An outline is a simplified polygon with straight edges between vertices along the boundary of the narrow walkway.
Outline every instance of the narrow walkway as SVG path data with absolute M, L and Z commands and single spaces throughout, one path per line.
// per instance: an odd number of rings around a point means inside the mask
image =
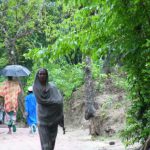
M 55 150 L 125 150 L 125 149 L 121 142 L 117 140 L 113 140 L 115 141 L 115 145 L 109 145 L 109 141 L 92 141 L 90 136 L 88 134 L 88 130 L 79 129 L 77 130 L 72 129 L 68 129 L 65 135 L 63 135 L 61 128 L 59 128 L 59 132 L 57 138 Z M 33 135 L 29 134 L 29 129 L 27 128 L 18 128 L 16 133 L 9 135 L 7 133 L 8 129 L 6 128 L 0 128 L 0 150 L 41 150 L 40 145 L 40 143 L 38 133 L 37 133 Z

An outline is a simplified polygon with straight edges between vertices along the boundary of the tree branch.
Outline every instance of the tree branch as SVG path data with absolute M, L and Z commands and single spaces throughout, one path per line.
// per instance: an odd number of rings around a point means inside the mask
M 17 40 L 18 39 L 29 35 L 33 33 L 35 31 L 33 30 L 26 30 L 26 31 L 16 34 L 17 35 L 13 38 Z

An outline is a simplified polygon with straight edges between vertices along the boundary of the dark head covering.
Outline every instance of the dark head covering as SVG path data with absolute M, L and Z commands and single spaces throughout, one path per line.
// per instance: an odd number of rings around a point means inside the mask
M 63 120 L 63 98 L 60 93 L 56 86 L 53 84 L 48 82 L 48 74 L 47 72 L 46 83 L 46 87 L 43 88 L 43 87 L 40 82 L 39 77 L 38 75 L 40 70 L 43 70 L 48 71 L 45 69 L 40 69 L 37 73 L 35 79 L 33 87 L 33 91 L 36 97 L 36 98 L 38 105 L 37 111 L 38 115 L 38 121 L 39 125 L 48 125 L 61 124 Z
M 63 99 L 59 91 L 53 83 L 49 83 L 48 80 L 48 73 L 47 73 L 46 82 L 46 86 L 47 87 L 43 88 L 39 80 L 39 76 L 38 75 L 40 70 L 42 70 L 41 68 L 37 73 L 35 79 L 33 88 L 34 94 L 35 94 L 37 98 L 37 102 L 44 105 L 44 104 L 48 105 L 47 104 L 57 103 L 59 104 L 63 102 Z M 45 70 L 47 72 L 47 70 L 46 69 L 42 69 Z

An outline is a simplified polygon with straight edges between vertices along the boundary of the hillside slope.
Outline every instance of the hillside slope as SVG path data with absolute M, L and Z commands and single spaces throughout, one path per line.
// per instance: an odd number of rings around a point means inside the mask
M 93 119 L 89 121 L 85 120 L 84 117 L 85 103 L 84 86 L 83 86 L 72 94 L 72 99 L 66 104 L 68 109 L 67 110 L 65 114 L 65 120 L 66 124 L 71 126 L 74 127 L 78 127 L 89 128 L 89 132 L 94 135 L 98 135 L 102 136 L 106 135 L 111 136 L 121 130 L 122 130 L 125 124 L 125 112 L 128 106 L 127 101 L 125 97 L 125 91 L 122 89 L 115 86 L 114 83 L 113 79 L 109 78 L 108 78 L 104 81 L 103 85 L 104 83 L 103 89 L 100 91 L 97 90 L 96 93 L 95 101 L 98 106 L 98 109 L 96 113 L 96 117 Z M 95 129 L 96 133 L 92 131 Z

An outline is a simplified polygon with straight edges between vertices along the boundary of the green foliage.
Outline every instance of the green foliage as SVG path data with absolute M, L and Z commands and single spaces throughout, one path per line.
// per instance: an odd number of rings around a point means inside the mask
M 105 1 L 94 1 L 94 3 L 89 3 L 89 1 L 79 0 L 74 0 L 72 4 L 68 0 L 68 5 L 73 7 L 76 6 L 76 10 L 72 17 L 64 21 L 65 25 L 61 26 L 71 29 L 62 37 L 53 48 L 53 50 L 57 50 L 56 57 L 63 54 L 68 52 L 71 48 L 77 48 L 74 46 L 79 46 L 81 51 L 86 55 L 95 56 L 97 55 L 98 57 L 105 56 L 110 49 L 111 51 L 111 58 L 113 63 L 121 62 L 127 73 L 127 77 L 129 82 L 128 86 L 131 103 L 131 107 L 128 112 L 127 117 L 127 126 L 122 135 L 125 143 L 127 144 L 132 144 L 135 142 L 139 142 L 145 141 L 149 134 L 149 115 L 148 117 L 150 106 L 149 100 L 150 96 L 148 88 L 149 90 L 150 83 L 148 82 L 150 78 L 150 68 L 149 64 L 150 60 L 150 46 L 149 42 L 150 30 L 149 14 L 150 2 L 138 0 L 128 1 L 109 0 Z M 123 86 L 124 82 L 120 82 L 116 84 L 119 86 Z M 75 45 L 71 43 L 73 43 L 78 43 Z M 95 10 L 93 14 L 93 9 Z
M 91 66 L 92 70 L 92 73 L 93 79 L 98 79 L 102 74 L 102 61 L 96 61 L 92 62 L 92 68 Z
M 129 86 L 127 80 L 126 81 L 127 75 L 123 72 L 125 71 L 115 69 L 115 72 L 111 74 L 111 76 L 114 86 L 115 87 L 122 90 L 127 91 L 127 90 Z
M 18 108 L 17 115 L 16 117 L 18 118 L 16 118 L 18 122 L 22 122 L 21 121 L 25 122 L 25 120 L 22 115 L 23 115 L 20 109 L 21 108 Z
M 9 1 L 1 1 L 0 6 L 0 18 L 1 16 L 0 25 L 0 29 L 1 27 L 0 34 L 0 50 L 3 50 L 6 55 L 5 54 L 5 58 L 9 61 L 6 63 L 11 63 L 9 64 L 16 63 L 25 64 L 24 59 L 24 57 L 22 57 L 23 53 L 27 50 L 27 47 L 29 47 L 34 44 L 32 43 L 31 45 L 31 41 L 28 40 L 27 36 L 31 35 L 35 30 L 36 28 L 35 22 L 38 22 L 36 21 L 41 19 L 39 17 L 40 9 L 42 4 L 42 0 L 33 0 L 27 1 L 17 0 Z
M 14 1 L 1 1 L 0 6 L 1 9 L 0 14 L 1 18 L 0 25 L 0 50 L 6 53 L 4 48 L 8 45 L 10 48 L 14 39 L 17 57 L 22 56 L 19 60 L 19 62 L 28 64 L 31 68 L 33 64 L 29 61 L 25 62 L 23 56 L 34 61 L 33 72 L 28 82 L 28 85 L 32 85 L 36 69 L 43 66 L 50 71 L 51 79 L 61 88 L 67 100 L 71 95 L 72 91 L 75 90 L 83 83 L 83 77 L 82 66 L 74 65 L 67 65 L 70 64 L 77 64 L 83 60 L 85 56 L 89 56 L 94 60 L 104 59 L 110 54 L 110 62 L 115 65 L 117 63 L 124 68 L 127 75 L 128 85 L 121 77 L 120 81 L 114 77 L 118 81 L 114 83 L 119 87 L 124 87 L 128 89 L 131 103 L 127 116 L 127 127 L 122 133 L 124 142 L 128 145 L 138 141 L 142 142 L 146 140 L 150 133 L 149 134 L 150 94 L 149 90 L 150 84 L 150 29 L 150 2 L 145 0 L 134 0 L 130 1 L 124 0 L 96 0 L 92 1 L 84 0 L 66 0 L 62 1 L 58 0 L 54 2 L 50 1 L 35 0 L 27 1 L 16 0 Z M 104 74 L 100 74 L 97 68 L 102 66 L 101 61 L 93 65 L 93 77 L 95 80 L 98 76 L 101 82 L 106 77 Z M 34 31 L 32 35 L 21 38 L 21 33 L 25 33 L 29 31 Z M 7 55 L 5 55 L 4 59 L 0 59 L 2 63 L 1 67 L 7 63 Z M 22 55 L 28 50 L 30 50 L 28 54 Z M 99 83 L 97 88 L 101 89 L 101 85 Z M 64 63 L 63 61 L 67 61 L 68 63 Z
M 77 90 L 77 88 L 81 86 L 84 82 L 84 76 L 82 66 L 81 64 L 75 65 L 70 65 L 63 61 L 64 62 L 52 64 L 45 64 L 45 66 L 35 64 L 35 65 L 32 70 L 34 70 L 33 71 L 29 79 L 28 80 L 27 86 L 29 86 L 33 84 L 35 75 L 37 71 L 40 67 L 44 67 L 48 69 L 49 75 L 49 80 L 50 82 L 54 82 L 61 91 L 64 96 L 64 99 L 68 101 L 71 96 L 73 91 Z
M 0 58 L 0 68 L 4 68 L 2 67 L 6 66 L 7 62 L 8 64 L 8 59 L 7 61 L 6 57 L 2 57 L 4 58 Z
M 147 39 L 149 34 L 150 33 L 148 29 L 150 26 L 147 15 L 145 15 L 149 13 L 148 7 L 149 9 L 150 4 L 149 2 L 135 1 L 126 2 L 115 1 L 109 4 L 113 5 L 112 15 L 114 15 L 119 19 L 114 19 L 113 22 L 116 27 L 114 31 L 117 29 L 117 33 L 113 33 L 117 36 L 124 39 L 121 43 L 120 41 L 115 43 L 114 47 L 116 47 L 115 53 L 122 53 L 122 60 L 125 69 L 127 73 L 128 83 L 128 89 L 130 97 L 131 105 L 128 111 L 127 116 L 127 125 L 124 131 L 121 135 L 126 145 L 134 144 L 136 142 L 144 142 L 150 134 L 149 125 L 149 118 L 148 114 L 150 107 L 149 100 L 150 96 L 148 88 L 150 84 L 148 81 L 150 79 L 149 68 L 150 70 L 149 63 L 150 59 L 149 43 Z M 142 14 L 140 9 L 143 9 Z
M 83 79 L 84 75 L 83 72 L 82 65 L 77 65 L 71 66 L 73 65 L 67 65 L 66 63 L 66 65 L 60 68 L 60 67 L 58 64 L 57 66 L 53 65 L 53 67 L 50 72 L 52 81 L 54 81 L 62 91 L 64 95 L 64 97 L 67 101 L 71 96 L 73 91 L 77 90 L 77 88 L 81 86 L 83 83 Z
M 0 76 L 0 82 L 2 82 L 6 79 L 4 77 Z

